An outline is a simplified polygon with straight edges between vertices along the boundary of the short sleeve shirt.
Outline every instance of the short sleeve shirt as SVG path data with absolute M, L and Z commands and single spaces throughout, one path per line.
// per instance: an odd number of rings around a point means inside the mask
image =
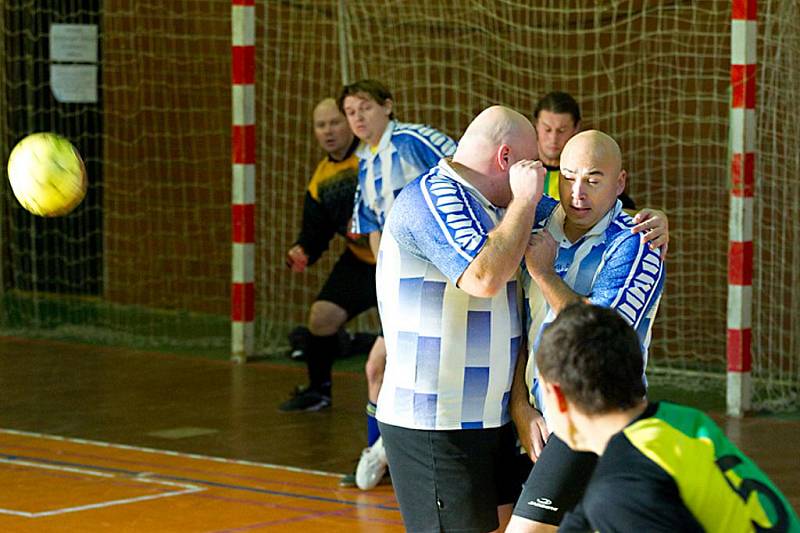
M 623 211 L 620 201 L 592 228 L 576 242 L 571 243 L 564 233 L 565 212 L 560 203 L 545 196 L 539 204 L 539 211 L 549 211 L 549 215 L 537 219 L 534 231 L 547 228 L 559 245 L 554 267 L 556 274 L 575 292 L 587 298 L 592 304 L 615 309 L 635 330 L 639 337 L 646 364 L 653 323 L 660 300 L 664 282 L 665 272 L 658 250 L 651 250 L 638 234 L 630 233 L 634 224 L 631 217 Z M 540 409 L 544 406 L 536 377 L 535 355 L 543 330 L 557 316 L 524 268 L 522 278 L 526 301 L 529 356 L 526 378 L 532 395 Z
M 507 404 L 522 332 L 520 313 L 521 300 L 516 279 L 512 280 L 492 298 L 476 298 L 457 288 L 457 281 L 485 245 L 488 234 L 504 214 L 454 171 L 447 160 L 442 160 L 437 167 L 410 183 L 398 197 L 390 214 L 382 238 L 376 276 L 379 307 L 387 351 L 387 363 L 378 403 L 377 418 L 382 422 L 406 428 L 444 430 L 498 427 L 510 421 Z
M 449 136 L 429 126 L 391 121 L 387 127 L 375 151 L 363 143 L 356 152 L 359 159 L 358 182 L 355 197 L 352 232 L 359 234 L 366 234 L 383 230 L 387 215 L 396 197 L 404 186 L 409 182 L 435 166 L 441 158 L 449 156 L 455 152 L 456 144 Z

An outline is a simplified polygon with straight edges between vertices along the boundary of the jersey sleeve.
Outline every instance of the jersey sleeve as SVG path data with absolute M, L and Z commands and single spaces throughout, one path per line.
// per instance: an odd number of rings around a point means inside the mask
M 395 142 L 400 158 L 408 164 L 409 168 L 415 169 L 417 175 L 425 173 L 438 164 L 441 159 L 453 155 L 457 146 L 455 141 L 445 134 L 429 126 L 423 125 L 411 125 L 400 129 Z M 410 179 L 418 176 L 409 176 Z
M 415 181 L 398 196 L 391 213 L 387 225 L 398 244 L 410 253 L 431 263 L 455 284 L 461 275 L 481 250 L 487 239 L 486 223 L 477 216 L 475 206 L 470 205 L 469 197 L 462 187 L 450 180 L 432 179 L 424 176 Z
M 665 269 L 658 249 L 650 250 L 649 246 L 641 240 L 641 235 L 626 233 L 618 244 L 612 245 L 607 252 L 588 299 L 594 304 L 615 309 L 635 330 L 646 316 L 653 304 L 657 302 L 663 288 Z
M 336 224 L 329 216 L 319 201 L 314 198 L 310 192 L 306 192 L 304 202 L 302 224 L 300 233 L 295 244 L 300 244 L 309 258 L 308 266 L 313 265 L 328 248 L 331 240 L 334 236 L 336 231 Z
M 456 150 L 456 145 L 455 141 L 440 131 L 434 130 L 425 140 L 425 142 L 420 142 L 414 143 L 415 151 L 418 163 L 420 168 L 431 168 L 437 165 L 442 157 L 448 157 L 454 154 Z

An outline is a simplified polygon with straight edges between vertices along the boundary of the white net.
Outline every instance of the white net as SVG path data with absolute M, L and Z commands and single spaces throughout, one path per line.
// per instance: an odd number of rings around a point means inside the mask
M 663 207 L 670 215 L 672 234 L 667 285 L 652 344 L 652 375 L 703 386 L 724 383 L 728 225 L 730 0 L 679 3 L 660 0 L 566 1 L 287 0 L 257 3 L 257 352 L 270 355 L 285 348 L 287 331 L 302 321 L 341 247 L 340 242 L 307 274 L 291 275 L 282 258 L 298 233 L 304 189 L 321 154 L 314 141 L 310 113 L 317 100 L 337 93 L 344 78 L 376 77 L 391 87 L 400 120 L 429 123 L 457 138 L 472 116 L 490 103 L 503 103 L 530 115 L 537 98 L 551 90 L 567 90 L 581 103 L 585 126 L 604 129 L 620 141 L 630 175 L 628 191 L 638 205 Z M 89 197 L 75 214 L 58 221 L 34 219 L 19 210 L 4 182 L 0 324 L 6 332 L 221 351 L 227 350 L 230 271 L 230 6 L 229 2 L 115 0 L 100 2 L 7 0 L 3 5 L 3 156 L 17 139 L 34 129 L 51 129 L 68 136 L 84 154 L 94 177 Z M 797 252 L 791 244 L 798 238 L 798 125 L 793 118 L 799 91 L 800 17 L 796 1 L 759 1 L 758 131 L 753 342 L 756 405 L 774 407 L 789 406 L 800 388 Z M 52 99 L 48 77 L 47 34 L 52 22 L 100 25 L 99 104 L 61 104 Z M 354 327 L 375 328 L 374 317 Z
M 585 126 L 609 131 L 621 143 L 629 176 L 628 192 L 640 206 L 660 206 L 670 214 L 673 244 L 668 257 L 668 281 L 652 344 L 651 372 L 655 379 L 698 388 L 723 388 L 726 368 L 726 330 L 729 169 L 728 130 L 731 2 L 680 3 L 660 1 L 569 2 L 356 1 L 324 2 L 283 2 L 268 8 L 260 40 L 263 52 L 259 78 L 263 91 L 280 102 L 264 104 L 260 116 L 276 121 L 262 124 L 261 147 L 276 153 L 258 172 L 272 174 L 271 189 L 260 191 L 260 205 L 280 198 L 296 203 L 316 156 L 308 115 L 316 99 L 337 92 L 343 69 L 348 81 L 369 77 L 383 80 L 392 90 L 397 114 L 401 120 L 428 123 L 457 137 L 474 114 L 489 104 L 503 103 L 530 114 L 538 98 L 550 90 L 568 91 L 581 103 Z M 798 225 L 769 222 L 780 204 L 780 220 L 794 221 L 796 216 L 797 125 L 782 121 L 797 100 L 797 25 L 800 21 L 795 2 L 760 2 L 759 55 L 759 166 L 758 170 L 754 346 L 755 404 L 764 407 L 791 406 L 800 387 L 797 276 L 791 244 Z M 269 292 L 287 280 L 278 261 L 261 259 L 268 281 L 260 293 L 264 306 L 276 300 Z M 322 277 L 296 284 L 291 302 L 308 304 Z M 288 247 L 299 221 L 297 211 L 292 224 L 276 237 L 276 254 Z M 268 216 L 260 216 L 263 233 L 271 224 Z M 296 156 L 300 154 L 304 171 L 298 177 Z M 284 182 L 295 190 L 284 198 Z M 276 315 L 286 310 L 260 307 Z M 293 121 L 294 129 L 285 130 L 286 121 Z
M 41 219 L 24 212 L 13 198 L 4 175 L 2 234 L 3 280 L 0 322 L 5 332 L 140 346 L 223 350 L 229 345 L 230 221 L 230 6 L 220 2 L 40 1 L 9 0 L 2 3 L 3 53 L 3 156 L 7 156 L 14 143 L 31 131 L 55 131 L 71 139 L 84 157 L 90 179 L 89 195 L 74 213 L 59 219 Z M 96 45 L 98 54 L 63 58 L 58 51 L 83 49 Z M 75 37 L 75 32 L 93 30 L 98 38 Z M 85 72 L 97 72 L 96 83 Z
M 800 250 L 794 245 L 800 238 L 800 181 L 797 176 L 800 169 L 800 125 L 792 118 L 797 115 L 800 90 L 800 4 L 790 1 L 759 2 L 758 83 L 757 101 L 758 115 L 758 149 L 756 164 L 755 212 L 754 216 L 753 343 L 753 374 L 756 384 L 754 400 L 759 407 L 771 409 L 797 408 L 800 391 L 800 318 Z

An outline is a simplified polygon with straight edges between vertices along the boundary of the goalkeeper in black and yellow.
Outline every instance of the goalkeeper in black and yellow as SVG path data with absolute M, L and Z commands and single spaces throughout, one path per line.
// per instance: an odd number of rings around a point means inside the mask
M 535 359 L 544 389 L 544 405 L 550 428 L 573 449 L 594 452 L 600 456 L 592 478 L 580 503 L 563 518 L 559 531 L 700 531 L 734 533 L 751 531 L 800 532 L 800 521 L 785 497 L 761 470 L 726 438 L 722 431 L 707 415 L 695 409 L 667 402 L 647 402 L 643 380 L 643 360 L 637 335 L 625 320 L 613 310 L 584 304 L 574 304 L 560 313 L 544 333 Z
M 334 359 L 340 352 L 340 331 L 346 322 L 357 315 L 377 305 L 375 289 L 375 260 L 366 235 L 357 235 L 349 232 L 358 177 L 358 158 L 354 155 L 360 141 L 353 135 L 334 98 L 325 98 L 316 105 L 313 112 L 314 130 L 317 141 L 327 155 L 319 162 L 308 185 L 303 208 L 302 226 L 299 237 L 286 254 L 286 264 L 294 272 L 300 273 L 315 263 L 328 248 L 331 241 L 337 233 L 345 239 L 346 248 L 338 259 L 309 311 L 308 326 L 309 334 L 305 354 L 309 379 L 308 385 L 296 387 L 291 397 L 279 406 L 280 411 L 316 411 L 330 407 L 332 403 L 332 367 Z

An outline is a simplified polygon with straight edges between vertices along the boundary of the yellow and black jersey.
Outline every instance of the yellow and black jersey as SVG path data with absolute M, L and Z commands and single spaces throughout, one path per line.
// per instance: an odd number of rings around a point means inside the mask
M 358 159 L 355 154 L 359 139 L 355 139 L 343 160 L 337 162 L 328 156 L 319 163 L 309 183 L 305 196 L 301 231 L 296 243 L 301 245 L 309 257 L 309 266 L 317 261 L 323 252 L 327 250 L 331 239 L 338 233 L 346 239 L 348 248 L 360 260 L 373 265 L 375 260 L 371 251 L 367 235 L 357 235 L 349 232 L 351 224 L 356 186 L 358 181 Z
M 785 532 L 800 532 L 800 521 L 785 497 L 761 470 L 729 441 L 719 427 L 705 414 L 695 409 L 666 402 L 651 403 L 644 413 L 621 432 L 611 438 L 580 504 L 564 518 L 560 531 L 679 531 L 683 532 L 700 531 L 727 533 L 762 531 Z
M 544 194 L 556 200 L 560 200 L 559 185 L 560 168 L 558 166 L 544 165 L 546 170 L 544 186 Z M 623 208 L 631 214 L 630 212 L 636 210 L 634 201 L 623 191 L 618 197 L 622 203 Z

